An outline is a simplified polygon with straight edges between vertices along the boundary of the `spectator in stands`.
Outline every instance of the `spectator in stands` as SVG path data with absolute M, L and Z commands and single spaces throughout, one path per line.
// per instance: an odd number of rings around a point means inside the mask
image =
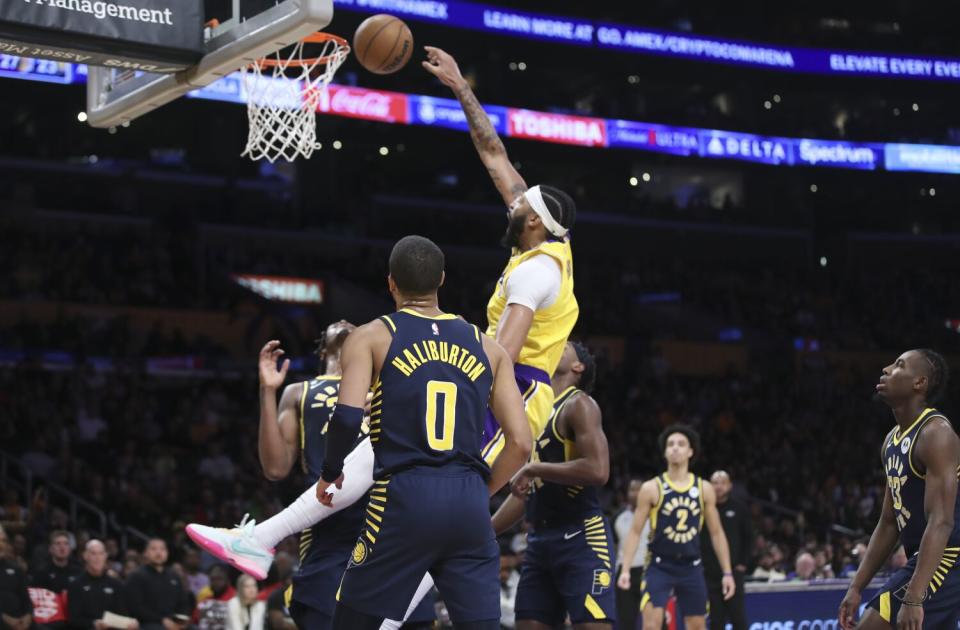
M 192 594 L 197 597 L 201 590 L 208 586 L 210 582 L 208 575 L 201 570 L 201 560 L 199 552 L 194 547 L 186 547 L 183 552 L 183 558 L 182 563 L 183 571 L 187 585 Z
M 32 604 L 28 593 L 26 577 L 21 569 L 11 561 L 12 550 L 5 531 L 0 526 L 0 628 L 15 630 L 27 630 L 32 625 Z
M 767 581 L 771 582 L 784 580 L 787 576 L 778 570 L 774 561 L 774 556 L 769 551 L 765 551 L 760 557 L 757 567 L 753 573 L 752 576 L 755 581 Z
M 258 599 L 258 588 L 256 580 L 249 575 L 241 574 L 236 583 L 237 594 L 228 603 L 227 630 L 264 630 L 266 618 L 266 603 Z
M 84 572 L 73 581 L 68 590 L 68 627 L 80 630 L 102 630 L 107 627 L 101 620 L 107 611 L 122 616 L 129 616 L 125 587 L 121 581 L 107 573 L 107 552 L 103 543 L 95 538 L 86 543 L 84 554 Z M 137 630 L 139 625 L 134 619 L 126 626 L 126 630 Z
M 267 621 L 266 625 L 268 630 L 298 630 L 297 627 L 290 614 L 288 605 L 287 592 L 292 583 L 292 574 L 286 578 L 280 589 L 276 589 L 267 599 Z
M 799 581 L 808 581 L 815 578 L 816 562 L 813 555 L 808 552 L 802 552 L 797 557 L 795 561 L 795 570 L 786 577 L 790 580 Z
M 197 603 L 192 618 L 195 625 L 201 630 L 225 630 L 228 616 L 228 602 L 236 596 L 236 591 L 230 583 L 227 568 L 223 565 L 214 565 L 209 571 L 209 584 L 197 594 Z
M 229 482 L 233 481 L 235 470 L 232 460 L 223 453 L 223 444 L 219 441 L 213 441 L 209 447 L 209 451 L 200 461 L 198 468 L 198 473 L 201 477 L 205 477 L 219 481 Z
M 153 538 L 148 541 L 143 553 L 145 564 L 131 575 L 128 581 L 128 603 L 132 615 L 137 618 L 143 630 L 176 630 L 187 627 L 189 620 L 190 605 L 188 594 L 180 579 L 172 569 L 166 566 L 168 555 L 167 545 L 163 539 Z
M 71 537 L 66 530 L 56 530 L 49 535 L 48 558 L 43 562 L 31 569 L 29 580 L 30 586 L 34 588 L 43 588 L 57 594 L 66 591 L 72 579 L 81 574 L 83 569 L 77 560 L 72 556 Z
M 3 504 L 0 508 L 0 520 L 10 536 L 22 531 L 28 520 L 28 510 L 20 501 L 19 494 L 13 486 L 5 488 Z

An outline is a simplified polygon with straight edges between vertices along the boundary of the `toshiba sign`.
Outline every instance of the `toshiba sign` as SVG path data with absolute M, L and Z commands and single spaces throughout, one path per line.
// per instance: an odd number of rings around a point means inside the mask
M 236 274 L 232 277 L 238 284 L 269 300 L 305 304 L 322 304 L 324 296 L 324 286 L 322 281 L 314 279 L 299 278 L 245 274 Z
M 607 136 L 606 121 L 602 119 L 531 111 L 520 109 L 510 109 L 508 112 L 509 136 L 585 146 L 607 146 Z

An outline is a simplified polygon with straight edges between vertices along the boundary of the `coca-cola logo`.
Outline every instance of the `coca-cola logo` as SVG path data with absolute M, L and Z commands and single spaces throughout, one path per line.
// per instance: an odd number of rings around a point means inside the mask
M 407 95 L 393 93 L 336 86 L 330 86 L 328 90 L 322 93 L 318 101 L 318 110 L 325 113 L 332 113 L 352 117 L 390 122 L 407 122 Z

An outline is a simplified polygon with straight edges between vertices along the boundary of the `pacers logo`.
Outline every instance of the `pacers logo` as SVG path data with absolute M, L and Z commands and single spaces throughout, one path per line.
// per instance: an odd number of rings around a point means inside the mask
M 612 582 L 611 573 L 604 569 L 598 569 L 594 571 L 592 590 L 591 594 L 596 595 L 600 595 L 611 586 Z
M 326 409 L 331 415 L 336 405 L 338 400 L 338 388 L 333 385 L 326 385 L 313 395 L 313 401 L 310 408 L 317 409 Z M 326 421 L 321 431 L 321 435 L 325 435 L 328 428 L 329 421 Z
M 366 546 L 363 540 L 358 540 L 352 552 L 351 561 L 353 565 L 360 565 L 366 560 L 368 553 Z

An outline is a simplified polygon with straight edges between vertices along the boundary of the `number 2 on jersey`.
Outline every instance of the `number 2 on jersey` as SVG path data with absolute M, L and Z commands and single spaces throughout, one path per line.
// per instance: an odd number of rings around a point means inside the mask
M 454 446 L 454 437 L 456 409 L 457 387 L 455 383 L 444 381 L 431 381 L 427 382 L 426 395 L 426 412 L 425 416 L 427 436 L 427 441 L 430 448 L 437 451 L 445 451 L 452 450 Z M 438 413 L 442 413 L 442 423 L 438 436 Z M 441 395 L 443 399 L 442 410 L 438 408 Z
M 678 523 L 676 527 L 676 531 L 685 531 L 687 528 L 686 522 L 689 516 L 688 510 L 684 509 L 678 509 L 677 512 Z

